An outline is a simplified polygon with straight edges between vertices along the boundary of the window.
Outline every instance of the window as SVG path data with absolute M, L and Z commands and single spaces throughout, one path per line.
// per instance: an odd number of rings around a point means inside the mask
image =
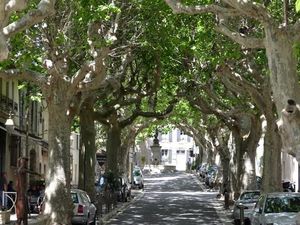
M 172 142 L 172 130 L 169 134 L 169 142 Z
M 168 150 L 166 149 L 162 149 L 161 154 L 162 152 L 162 156 L 167 156 L 168 154 Z
M 72 202 L 75 203 L 79 203 L 78 196 L 76 193 L 71 193 Z
M 177 129 L 177 142 L 180 142 L 181 140 L 181 133 L 179 129 Z

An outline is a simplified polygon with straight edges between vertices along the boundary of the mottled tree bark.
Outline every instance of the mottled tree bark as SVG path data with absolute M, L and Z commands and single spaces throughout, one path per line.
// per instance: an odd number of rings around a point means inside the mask
M 272 120 L 268 121 L 267 119 L 267 126 L 264 139 L 264 145 L 263 168 L 262 191 L 265 192 L 269 192 L 280 191 L 282 190 L 281 183 L 282 172 L 281 161 L 281 141 L 280 137 L 278 133 L 278 129 L 276 123 Z
M 73 204 L 71 200 L 70 189 L 71 178 L 70 177 L 70 145 L 71 123 L 71 119 L 68 115 L 65 105 L 69 105 L 65 97 L 61 96 L 67 92 L 56 92 L 55 97 L 50 97 L 48 107 L 49 115 L 51 116 L 51 120 L 49 120 L 49 161 L 47 174 L 45 196 L 46 194 L 46 201 L 44 213 L 50 216 L 51 220 L 50 224 L 71 224 L 71 217 Z
M 112 116 L 114 117 L 110 119 L 109 129 L 108 127 L 107 143 L 106 147 L 107 151 L 107 171 L 112 172 L 113 174 L 117 174 L 121 171 L 119 171 L 118 162 L 118 154 L 120 153 L 121 143 L 121 129 L 116 119 L 113 119 L 117 117 Z
M 80 139 L 81 139 L 80 143 L 79 166 L 79 188 L 86 190 L 89 195 L 91 199 L 95 200 L 95 190 L 94 186 L 95 182 L 95 178 L 96 148 L 95 141 L 96 133 L 95 129 L 93 113 L 94 99 L 93 97 L 86 99 L 82 105 L 80 112 Z

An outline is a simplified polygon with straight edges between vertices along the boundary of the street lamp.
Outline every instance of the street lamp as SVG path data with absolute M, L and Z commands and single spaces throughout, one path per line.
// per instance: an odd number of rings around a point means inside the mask
M 8 132 L 9 133 L 13 133 L 14 129 L 14 122 L 12 118 L 12 114 L 10 113 L 9 112 L 9 116 L 5 123 L 6 128 Z
M 27 108 L 25 116 L 25 133 L 26 131 L 25 140 L 25 149 L 24 156 L 27 157 L 28 157 L 29 147 L 29 127 L 28 114 L 29 112 Z M 12 134 L 14 131 L 15 126 L 14 121 L 12 117 L 14 114 L 13 115 L 10 111 L 9 116 L 5 123 L 6 128 L 9 134 Z M 18 117 L 20 117 L 19 115 Z

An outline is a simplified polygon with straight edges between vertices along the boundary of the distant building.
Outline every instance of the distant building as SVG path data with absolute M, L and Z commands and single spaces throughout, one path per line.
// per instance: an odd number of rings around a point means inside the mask
M 195 153 L 199 151 L 195 144 L 193 138 L 183 133 L 183 132 L 176 128 L 166 134 L 158 134 L 159 145 L 161 146 L 161 165 L 172 166 L 176 167 L 176 170 L 180 171 L 184 171 L 188 169 L 187 165 L 191 165 L 195 160 Z M 139 161 L 143 157 L 145 157 L 145 164 L 151 164 L 153 161 L 153 154 L 151 151 L 151 146 L 153 146 L 153 138 L 150 138 L 146 140 L 146 142 L 139 145 L 136 149 L 136 164 L 140 166 L 143 164 Z

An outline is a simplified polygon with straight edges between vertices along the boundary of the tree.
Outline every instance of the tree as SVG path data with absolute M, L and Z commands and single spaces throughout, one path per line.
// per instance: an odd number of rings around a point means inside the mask
M 288 119 L 282 119 L 280 124 L 282 133 L 283 149 L 293 155 L 297 157 L 298 162 L 300 162 L 300 149 L 298 144 L 300 138 L 299 129 L 300 125 L 298 115 L 299 107 L 295 105 L 300 101 L 300 95 L 297 71 L 297 59 L 294 53 L 294 47 L 299 40 L 299 21 L 296 21 L 296 17 L 290 12 L 285 11 L 284 15 L 276 13 L 278 8 L 281 6 L 276 2 L 267 2 L 265 6 L 260 2 L 228 0 L 222 1 L 222 4 L 217 4 L 200 5 L 196 6 L 192 5 L 185 5 L 175 0 L 164 0 L 172 9 L 174 13 L 183 13 L 193 15 L 207 13 L 214 13 L 217 17 L 216 30 L 238 43 L 245 49 L 254 48 L 265 49 L 268 60 L 268 64 L 270 72 L 270 79 L 274 100 L 275 101 L 278 115 L 282 115 Z M 239 27 L 235 31 L 230 22 L 234 19 L 240 21 Z M 257 22 L 253 28 L 248 26 L 251 19 Z M 286 123 L 289 119 L 292 123 Z M 264 28 L 261 31 L 260 27 Z
M 19 1 L 12 0 L 7 1 L 2 1 L 0 4 L 0 19 L 1 23 L 0 40 L 0 62 L 7 59 L 9 54 L 9 45 L 8 40 L 13 37 L 18 33 L 19 33 L 35 24 L 39 23 L 49 16 L 53 15 L 55 11 L 54 10 L 55 0 L 41 0 L 35 9 L 31 9 L 24 15 L 18 12 L 26 11 L 30 4 L 34 4 L 34 1 L 18 0 Z
M 113 42 L 118 10 L 116 6 L 109 4 L 101 4 L 94 2 L 85 5 L 82 1 L 57 1 L 55 6 L 58 12 L 56 16 L 45 21 L 28 32 L 26 38 L 22 37 L 22 41 L 16 37 L 15 42 L 20 42 L 20 45 L 14 45 L 13 52 L 17 53 L 1 65 L 0 77 L 30 81 L 40 88 L 47 105 L 49 116 L 48 138 L 49 144 L 49 168 L 46 179 L 46 200 L 44 213 L 50 217 L 49 224 L 70 224 L 73 204 L 70 193 L 70 140 L 71 124 L 80 107 L 86 93 L 97 88 L 105 83 L 106 68 L 105 61 L 111 51 L 109 45 Z M 80 36 L 78 32 L 85 34 Z

